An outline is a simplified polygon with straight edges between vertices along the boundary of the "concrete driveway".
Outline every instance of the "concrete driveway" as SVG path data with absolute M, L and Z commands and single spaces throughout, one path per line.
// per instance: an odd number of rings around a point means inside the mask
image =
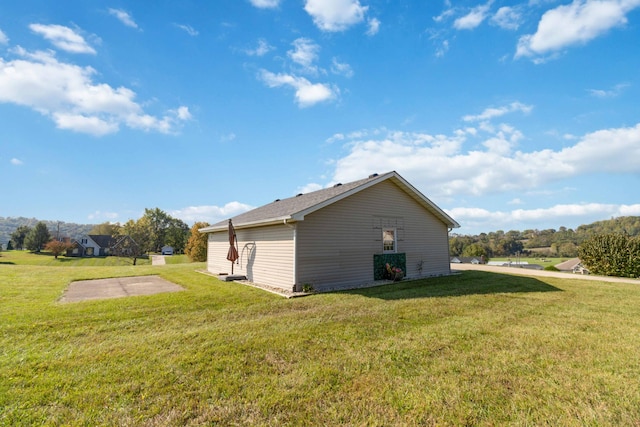
M 78 281 L 70 283 L 70 284 L 59 301 L 63 303 L 89 300 L 119 298 L 130 296 L 149 295 L 167 292 L 175 292 L 185 290 L 180 286 L 168 281 L 158 276 L 139 276 L 135 277 L 127 277 L 103 279 Z
M 152 255 L 151 257 L 152 265 L 165 265 L 166 263 L 165 256 L 159 255 Z

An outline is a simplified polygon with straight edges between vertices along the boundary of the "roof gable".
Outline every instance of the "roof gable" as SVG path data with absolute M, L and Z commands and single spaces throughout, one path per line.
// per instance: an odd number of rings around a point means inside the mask
M 365 179 L 343 184 L 337 184 L 332 187 L 284 199 L 278 199 L 273 202 L 231 218 L 235 228 L 242 228 L 279 223 L 290 221 L 303 221 L 305 216 L 383 181 L 390 180 L 443 222 L 450 228 L 458 228 L 459 224 L 394 171 L 382 175 L 374 174 Z M 228 219 L 199 230 L 204 232 L 218 231 L 228 229 Z
M 92 239 L 99 247 L 104 248 L 109 248 L 111 244 L 113 239 L 110 235 L 88 235 L 88 237 Z

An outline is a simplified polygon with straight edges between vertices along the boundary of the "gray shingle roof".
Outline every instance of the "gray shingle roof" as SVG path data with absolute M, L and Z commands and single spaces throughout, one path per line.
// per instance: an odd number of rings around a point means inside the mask
M 110 235 L 88 235 L 97 245 L 103 248 L 108 248 L 111 246 L 113 239 Z
M 380 175 L 375 174 L 363 179 L 343 184 L 338 184 L 332 187 L 275 201 L 231 218 L 235 228 L 241 228 L 262 225 L 290 220 L 302 220 L 305 215 L 335 202 L 349 195 L 391 178 L 405 191 L 426 207 L 450 227 L 460 227 L 457 223 L 433 203 L 414 188 L 394 171 Z M 200 230 L 202 232 L 217 231 L 228 228 L 228 220 L 224 220 Z

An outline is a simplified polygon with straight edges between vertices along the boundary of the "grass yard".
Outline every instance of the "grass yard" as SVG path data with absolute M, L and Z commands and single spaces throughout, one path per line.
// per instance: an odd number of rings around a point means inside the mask
M 173 264 L 190 263 L 191 261 L 187 255 L 182 254 L 178 254 L 178 255 L 165 256 L 165 260 L 166 264 Z
M 162 266 L 106 266 L 28 265 L 0 264 L 0 425 L 275 425 L 626 425 L 640 425 L 640 288 L 636 285 L 549 278 L 535 278 L 469 271 L 457 276 L 407 282 L 381 287 L 288 300 L 253 288 L 226 282 L 195 272 L 205 264 L 173 264 Z M 55 302 L 71 280 L 145 274 L 157 274 L 186 288 L 184 292 L 66 304 Z M 0 263 L 11 258 L 3 251 Z
M 22 251 L 17 250 L 11 251 L 0 252 L 0 265 L 29 265 L 74 267 L 83 266 L 123 266 L 132 265 L 132 259 L 124 257 L 117 257 L 113 256 L 103 257 L 68 257 L 61 255 L 56 259 L 51 253 L 44 251 L 40 253 L 33 253 L 29 251 Z M 137 265 L 151 265 L 151 259 L 137 258 Z
M 571 258 L 565 257 L 564 258 L 558 257 L 522 257 L 518 258 L 514 256 L 515 257 L 498 257 L 489 259 L 492 262 L 510 262 L 515 263 L 519 261 L 523 263 L 526 262 L 529 264 L 536 264 L 540 265 L 544 267 L 550 266 L 554 266 L 570 259 Z

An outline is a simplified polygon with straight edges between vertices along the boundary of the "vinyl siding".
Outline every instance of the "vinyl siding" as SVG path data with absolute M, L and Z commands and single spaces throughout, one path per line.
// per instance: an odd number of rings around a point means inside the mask
M 277 287 L 288 290 L 292 290 L 294 285 L 294 231 L 291 226 L 283 225 L 270 226 L 236 230 L 238 245 L 239 258 L 238 263 L 233 265 L 233 273 L 246 276 L 251 282 Z M 226 258 L 229 248 L 228 234 L 226 230 L 223 232 L 209 233 L 208 244 L 207 269 L 211 274 L 231 273 L 231 264 Z
M 384 181 L 313 213 L 297 224 L 297 281 L 299 285 L 310 284 L 317 290 L 355 286 L 373 281 L 373 255 L 382 253 L 382 228 L 393 228 L 397 229 L 397 252 L 406 254 L 406 277 L 411 278 L 449 274 L 448 233 L 447 226 L 390 181 Z

